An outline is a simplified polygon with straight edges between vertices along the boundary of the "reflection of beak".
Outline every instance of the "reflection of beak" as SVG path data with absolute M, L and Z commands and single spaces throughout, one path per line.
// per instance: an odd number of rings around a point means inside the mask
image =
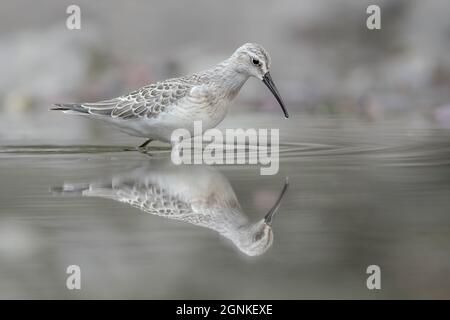
M 288 178 L 286 177 L 284 186 L 279 197 L 274 205 L 264 218 L 264 222 L 268 225 L 270 226 L 272 223 L 273 218 L 279 207 L 282 199 L 288 187 L 289 183 Z
M 283 111 L 286 118 L 289 118 L 289 115 L 282 99 L 271 77 L 269 72 L 267 72 L 263 77 L 262 81 L 264 82 L 264 83 L 270 90 L 272 92 L 279 103 Z

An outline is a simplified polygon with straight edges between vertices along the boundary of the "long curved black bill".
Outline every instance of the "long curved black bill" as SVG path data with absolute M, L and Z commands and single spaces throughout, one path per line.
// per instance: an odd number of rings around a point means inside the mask
M 279 103 L 281 107 L 286 118 L 289 118 L 289 116 L 288 112 L 280 95 L 273 81 L 269 72 L 267 72 L 263 77 L 262 81 L 263 81 L 265 85 L 266 85 L 273 94 Z
M 289 182 L 287 177 L 286 176 L 284 186 L 275 204 L 265 216 L 264 219 L 265 223 L 270 226 L 272 224 L 273 218 L 277 211 L 280 205 L 282 199 L 289 185 Z

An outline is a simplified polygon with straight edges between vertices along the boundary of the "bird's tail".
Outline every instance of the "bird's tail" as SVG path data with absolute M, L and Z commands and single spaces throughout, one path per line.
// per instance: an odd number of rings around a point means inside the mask
M 84 108 L 81 104 L 71 103 L 61 103 L 59 104 L 54 104 L 55 107 L 51 108 L 50 110 L 62 111 L 66 113 L 81 114 L 89 114 L 88 109 Z
M 62 186 L 56 186 L 51 188 L 50 191 L 51 191 L 53 195 L 68 196 L 82 196 L 84 191 L 89 190 L 89 184 L 65 184 Z
M 107 183 L 99 182 L 97 183 L 81 183 L 77 184 L 71 183 L 66 183 L 62 186 L 56 186 L 51 188 L 50 191 L 54 196 L 69 196 L 78 197 L 82 196 L 89 197 L 99 197 L 110 198 L 114 196 L 115 192 L 112 187 L 111 182 Z

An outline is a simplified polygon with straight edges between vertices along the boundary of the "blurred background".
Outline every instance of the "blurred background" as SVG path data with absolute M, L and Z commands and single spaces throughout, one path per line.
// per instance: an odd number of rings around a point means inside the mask
M 76 1 L 81 9 L 81 30 L 67 30 L 66 25 L 66 8 L 73 2 L 46 0 L 35 2 L 20 0 L 1 3 L 0 38 L 0 138 L 4 141 L 22 139 L 26 140 L 80 138 L 101 135 L 100 125 L 47 112 L 53 102 L 95 101 L 120 95 L 152 82 L 205 69 L 226 58 L 244 42 L 259 42 L 271 53 L 273 64 L 272 73 L 291 112 L 312 115 L 350 115 L 373 121 L 392 120 L 402 116 L 410 121 L 431 123 L 443 127 L 450 127 L 449 89 L 450 85 L 450 37 L 449 2 L 444 0 L 418 1 L 411 0 L 363 1 L 298 0 L 278 2 L 268 1 L 191 1 L 181 4 L 177 1 Z M 244 88 L 231 109 L 230 116 L 258 111 L 280 113 L 270 94 L 262 84 L 252 79 Z M 381 30 L 367 30 L 366 25 L 368 4 L 378 4 L 382 10 Z M 69 130 L 61 130 L 62 123 Z
M 258 298 L 450 298 L 450 2 L 446 0 L 343 0 L 159 1 L 18 0 L 0 2 L 0 298 L 214 298 L 219 299 Z M 138 210 L 110 199 L 54 197 L 49 190 L 68 181 L 84 183 L 118 174 L 149 161 L 146 155 L 124 149 L 144 142 L 91 120 L 47 111 L 54 102 L 95 101 L 114 97 L 159 80 L 203 70 L 227 58 L 240 44 L 253 41 L 266 47 L 272 58 L 272 75 L 292 117 L 286 121 L 272 95 L 261 82 L 250 78 L 230 107 L 228 115 L 220 127 L 261 128 L 280 128 L 280 173 L 274 176 L 259 176 L 259 168 L 252 166 L 215 167 L 228 179 L 249 219 L 256 222 L 273 205 L 286 175 L 291 183 L 273 226 L 274 246 L 255 260 L 244 256 L 211 230 L 143 214 Z M 65 288 L 66 266 L 79 263 L 83 273 L 82 291 L 70 291 Z M 366 286 L 366 266 L 377 263 L 382 269 L 382 290 L 369 291 Z M 66 29 L 66 8 L 73 3 L 81 7 L 81 30 Z M 374 4 L 381 6 L 381 30 L 366 29 L 367 5 Z M 167 149 L 153 157 L 168 157 Z

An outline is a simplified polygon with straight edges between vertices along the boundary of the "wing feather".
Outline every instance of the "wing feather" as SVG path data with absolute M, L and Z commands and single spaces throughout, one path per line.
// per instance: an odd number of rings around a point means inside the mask
M 92 103 L 84 103 L 79 105 L 90 114 L 102 116 L 108 116 L 119 119 L 136 119 L 145 117 L 148 118 L 156 118 L 160 114 L 183 98 L 189 95 L 191 88 L 195 86 L 195 82 L 190 81 L 186 78 L 180 78 L 176 79 L 172 79 L 145 86 L 126 95 L 112 99 L 100 101 Z

